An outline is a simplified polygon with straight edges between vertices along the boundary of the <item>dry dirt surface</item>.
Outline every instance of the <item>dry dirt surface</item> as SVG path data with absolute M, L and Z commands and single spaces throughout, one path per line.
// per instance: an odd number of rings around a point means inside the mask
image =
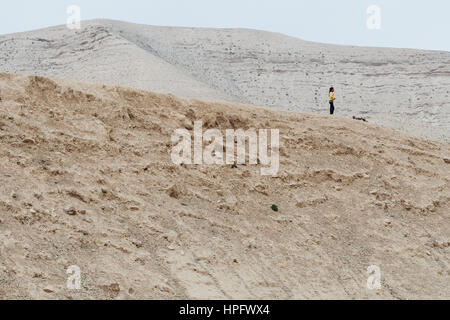
M 450 143 L 450 52 L 407 49 L 375 48 L 333 45 L 306 41 L 281 34 L 247 29 L 215 29 L 160 27 L 109 20 L 82 21 L 80 30 L 70 30 L 65 25 L 39 30 L 0 36 L 0 72 L 29 74 L 103 84 L 123 86 L 163 93 L 170 93 L 180 97 L 232 101 L 295 111 L 322 113 L 328 113 L 328 89 L 333 85 L 336 89 L 336 111 L 338 115 L 364 117 L 372 123 L 379 124 L 406 131 L 414 135 Z
M 0 78 L 0 299 L 219 299 L 309 299 L 313 298 L 374 299 L 450 298 L 450 145 L 412 137 L 395 130 L 348 118 L 290 112 L 230 103 L 208 102 L 116 87 L 78 83 L 35 76 L 2 74 Z M 170 156 L 172 132 L 178 128 L 192 128 L 192 120 L 202 120 L 205 128 L 276 128 L 280 130 L 280 169 L 277 177 L 261 177 L 259 165 L 220 166 L 216 165 L 173 165 Z M 68 266 L 77 265 L 82 274 L 81 291 L 66 288 Z M 367 267 L 377 265 L 381 271 L 381 290 L 369 290 Z M 279 207 L 278 213 L 271 209 L 273 203 Z

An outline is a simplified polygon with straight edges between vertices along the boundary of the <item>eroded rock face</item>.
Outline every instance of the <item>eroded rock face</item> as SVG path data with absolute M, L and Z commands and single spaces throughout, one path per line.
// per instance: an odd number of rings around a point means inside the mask
M 210 100 L 225 100 L 306 112 L 328 113 L 328 88 L 333 85 L 336 89 L 336 114 L 363 118 L 372 123 L 385 125 L 437 140 L 450 142 L 450 52 L 401 49 L 375 48 L 329 45 L 309 42 L 275 33 L 241 29 L 207 29 L 155 27 L 108 20 L 83 21 L 81 30 L 70 30 L 63 26 L 17 34 L 0 36 L 0 71 L 16 73 L 34 74 L 106 84 L 123 86 Z

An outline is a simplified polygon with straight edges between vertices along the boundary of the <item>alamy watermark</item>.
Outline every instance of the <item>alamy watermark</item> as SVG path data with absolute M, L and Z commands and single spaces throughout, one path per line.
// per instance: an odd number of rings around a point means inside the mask
M 369 276 L 367 280 L 367 289 L 372 290 L 377 290 L 381 289 L 381 268 L 375 265 L 372 265 L 367 268 L 367 272 Z
M 75 265 L 71 265 L 73 266 L 69 266 L 66 272 L 69 276 L 67 279 L 67 283 L 66 284 L 68 289 L 71 290 L 81 290 L 81 268 Z
M 366 23 L 368 29 L 371 30 L 380 30 L 381 28 L 381 8 L 377 5 L 372 5 L 367 8 L 366 12 L 368 16 Z
M 72 5 L 67 7 L 66 11 L 69 16 L 68 16 L 66 24 L 67 28 L 73 30 L 75 29 L 78 30 L 81 28 L 81 8 L 76 5 Z
M 171 158 L 174 164 L 206 164 L 210 165 L 214 164 L 219 165 L 245 164 L 247 156 L 246 149 L 246 141 L 248 141 L 248 161 L 250 165 L 262 164 L 261 175 L 269 175 L 276 176 L 279 169 L 279 129 L 261 129 L 257 130 L 252 128 L 245 131 L 242 129 L 229 129 L 225 130 L 225 148 L 226 150 L 224 158 L 224 137 L 221 131 L 217 129 L 209 129 L 203 132 L 203 125 L 202 121 L 195 121 L 193 131 L 193 142 L 191 132 L 186 129 L 178 129 L 174 131 L 171 137 L 172 143 L 177 143 L 172 149 L 171 154 Z M 270 130 L 270 154 L 269 156 L 268 135 Z M 203 151 L 203 142 L 209 143 Z M 237 145 L 236 156 L 235 155 L 235 140 Z M 192 157 L 192 142 L 193 144 L 193 160 Z

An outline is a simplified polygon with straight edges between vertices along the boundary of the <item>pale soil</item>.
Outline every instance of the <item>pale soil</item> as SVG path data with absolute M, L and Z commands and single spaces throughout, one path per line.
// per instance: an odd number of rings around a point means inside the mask
M 171 96 L 114 87 L 83 84 L 45 78 L 0 74 L 0 298 L 101 299 L 256 298 L 260 299 L 361 298 L 377 299 L 450 298 L 450 149 L 449 145 L 411 137 L 399 131 L 346 118 L 272 110 L 245 105 L 184 100 Z M 192 120 L 203 120 L 205 127 L 230 128 L 278 128 L 280 132 L 280 169 L 278 177 L 261 177 L 260 166 L 175 166 L 170 160 L 171 134 L 176 128 L 190 127 Z M 78 264 L 82 273 L 82 291 L 69 291 L 66 287 L 66 267 Z M 366 288 L 367 268 L 370 264 L 380 266 L 382 274 L 382 290 L 372 292 Z M 73 216 L 64 212 L 66 206 L 73 206 Z M 278 213 L 271 210 L 271 204 L 279 205 Z

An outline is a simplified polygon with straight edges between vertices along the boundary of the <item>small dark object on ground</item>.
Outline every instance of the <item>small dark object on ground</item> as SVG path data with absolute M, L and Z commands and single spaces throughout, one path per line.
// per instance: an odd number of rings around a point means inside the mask
M 237 164 L 235 163 L 230 167 L 234 169 L 237 168 Z
M 273 204 L 271 207 L 272 210 L 276 212 L 280 211 L 279 210 L 277 205 Z
M 366 119 L 361 117 L 357 117 L 353 116 L 354 121 L 355 120 L 358 120 L 366 122 L 368 121 Z

